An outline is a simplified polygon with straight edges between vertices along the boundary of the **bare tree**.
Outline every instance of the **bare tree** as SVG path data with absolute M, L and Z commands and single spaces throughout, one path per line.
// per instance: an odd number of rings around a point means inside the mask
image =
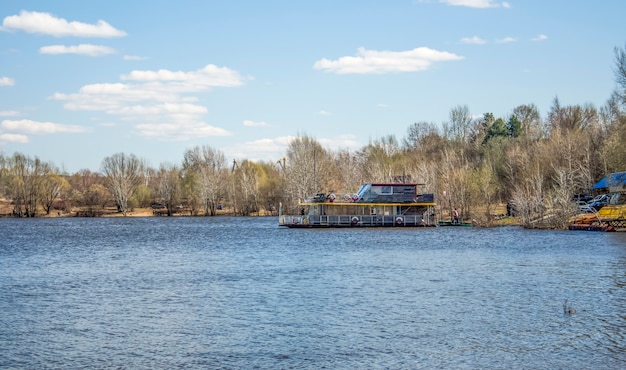
M 158 187 L 157 191 L 160 199 L 164 201 L 167 208 L 168 216 L 172 216 L 174 209 L 179 204 L 180 190 L 180 169 L 175 165 L 166 163 L 162 163 L 157 174 L 158 180 Z
M 474 186 L 472 190 L 473 195 L 472 198 L 475 202 L 480 204 L 485 207 L 484 220 L 485 225 L 491 225 L 492 221 L 492 208 L 498 201 L 497 196 L 499 189 L 499 183 L 492 164 L 488 161 L 484 161 L 480 167 L 473 170 L 473 174 L 472 183 Z
M 462 214 L 466 214 L 463 209 L 466 201 L 466 188 L 465 174 L 462 157 L 456 152 L 450 149 L 445 149 L 443 155 L 443 159 L 440 163 L 438 170 L 439 172 L 438 176 L 442 187 L 443 202 L 440 207 L 447 210 L 451 216 L 454 208 L 462 208 Z
M 538 161 L 528 162 L 525 170 L 525 176 L 519 178 L 517 183 L 513 185 L 514 189 L 512 194 L 513 202 L 516 206 L 523 225 L 526 227 L 534 227 L 537 221 L 542 219 L 544 214 L 545 208 L 542 203 L 545 195 L 545 180 L 544 171 L 542 167 L 544 164 Z
M 403 141 L 403 145 L 407 148 L 417 148 L 421 147 L 424 143 L 425 139 L 434 134 L 438 134 L 438 130 L 435 124 L 424 121 L 420 121 L 412 124 L 407 130 L 407 134 Z
M 275 162 L 264 162 L 256 163 L 260 173 L 259 180 L 259 204 L 263 206 L 266 210 L 273 214 L 278 211 L 279 204 L 284 201 L 284 187 L 283 167 L 282 160 Z
M 468 105 L 459 105 L 451 109 L 449 116 L 450 122 L 446 124 L 444 128 L 446 137 L 452 140 L 456 140 L 465 143 L 469 141 L 471 132 L 472 119 Z
M 217 206 L 221 197 L 225 196 L 225 192 L 227 176 L 227 166 L 224 153 L 208 146 L 196 147 L 186 151 L 184 156 L 183 165 L 184 176 L 190 180 L 190 190 L 194 195 L 202 204 L 205 215 L 215 215 Z
M 622 90 L 618 92 L 622 99 L 622 103 L 626 105 L 626 44 L 623 48 L 615 47 L 614 51 L 615 55 L 615 61 L 614 72 L 616 81 Z
M 135 155 L 126 155 L 123 153 L 118 153 L 104 159 L 101 165 L 101 169 L 106 179 L 106 185 L 108 189 L 115 201 L 119 212 L 126 216 L 127 212 L 128 202 L 139 185 L 143 184 L 144 178 L 143 171 L 144 165 Z
M 358 156 L 362 172 L 368 177 L 370 181 L 377 182 L 391 182 L 395 176 L 403 175 L 400 160 L 402 151 L 394 135 L 389 135 L 373 141 L 358 152 Z
M 54 203 L 63 193 L 69 189 L 69 183 L 66 179 L 59 175 L 55 172 L 51 172 L 45 176 L 43 178 L 41 182 L 41 202 L 43 207 L 46 214 L 50 214 L 51 209 Z
M 92 216 L 92 217 L 98 215 L 101 211 L 111 199 L 111 197 L 106 187 L 99 183 L 94 183 L 82 192 L 82 205 L 86 207 L 87 215 Z
M 287 150 L 285 175 L 286 181 L 286 190 L 291 199 L 295 202 L 299 199 L 304 199 L 310 195 L 327 189 L 328 169 L 331 158 L 326 150 L 314 139 L 305 135 L 296 138 L 289 143 Z
M 234 195 L 237 199 L 237 204 L 239 204 L 239 211 L 241 215 L 251 215 L 251 214 L 259 211 L 259 206 L 260 186 L 262 174 L 262 170 L 260 166 L 250 161 L 246 160 L 241 162 L 241 164 L 237 166 L 233 173 L 233 177 L 237 191 Z
M 368 177 L 368 175 L 363 172 L 358 159 L 358 153 L 347 150 L 340 150 L 333 155 L 335 172 L 338 176 L 338 177 L 330 190 L 339 194 L 344 194 L 356 190 L 361 184 L 372 181 Z
M 96 172 L 92 172 L 88 169 L 82 169 L 67 178 L 70 184 L 69 191 L 69 195 L 66 199 L 68 210 L 73 205 L 86 207 L 86 215 L 95 216 L 98 208 L 104 208 L 106 203 L 110 201 L 110 197 L 104 183 L 104 179 L 102 175 Z
M 597 125 L 599 121 L 599 115 L 594 106 L 590 104 L 586 104 L 583 106 L 578 105 L 568 106 L 561 106 L 558 98 L 554 98 L 552 108 L 548 113 L 548 128 L 550 132 L 554 132 L 556 130 L 583 130 L 593 125 Z
M 575 205 L 571 200 L 574 190 L 571 184 L 571 175 L 568 168 L 563 167 L 561 168 L 555 168 L 552 183 L 552 190 L 544 201 L 547 208 L 551 210 L 550 218 L 548 216 L 545 222 L 549 227 L 561 229 L 566 227 L 569 219 L 574 213 L 576 209 Z
M 7 194 L 12 200 L 14 207 L 13 214 L 19 217 L 35 217 L 37 213 L 37 206 L 41 197 L 41 187 L 43 179 L 50 173 L 50 164 L 41 161 L 38 157 L 31 158 L 16 152 L 13 156 L 7 159 L 7 171 L 3 177 L 4 179 Z
M 614 70 L 616 81 L 619 87 L 614 91 L 603 112 L 604 124 L 607 137 L 600 151 L 603 161 L 605 175 L 611 172 L 624 170 L 626 167 L 626 135 L 626 114 L 623 109 L 626 109 L 626 45 L 622 48 L 615 47 L 615 65 Z
M 5 181 L 4 181 L 8 173 L 7 159 L 0 151 L 0 196 L 4 196 L 5 194 Z
M 521 135 L 528 139 L 535 140 L 540 138 L 542 133 L 541 128 L 541 118 L 538 109 L 535 104 L 527 104 L 525 105 L 520 105 L 513 109 L 513 114 L 518 118 L 521 123 Z

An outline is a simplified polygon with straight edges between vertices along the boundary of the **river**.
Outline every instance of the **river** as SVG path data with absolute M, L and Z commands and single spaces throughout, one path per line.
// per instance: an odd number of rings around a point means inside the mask
M 193 368 L 210 369 L 360 368 L 429 369 L 434 368 L 617 369 L 626 368 L 626 233 L 613 233 L 531 230 L 516 227 L 484 228 L 465 227 L 313 230 L 278 228 L 276 218 L 188 217 L 154 218 L 76 218 L 0 219 L 0 369 L 86 368 L 151 369 Z M 564 301 L 577 312 L 564 313 Z

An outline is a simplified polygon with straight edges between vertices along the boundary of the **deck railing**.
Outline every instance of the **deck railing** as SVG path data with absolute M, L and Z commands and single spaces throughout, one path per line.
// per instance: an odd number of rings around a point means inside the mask
M 286 215 L 279 216 L 279 225 L 283 226 L 336 227 L 403 227 L 410 226 L 414 227 L 423 226 L 436 226 L 436 221 L 433 217 L 426 215 L 370 215 L 362 216 L 340 215 L 306 215 L 302 216 Z

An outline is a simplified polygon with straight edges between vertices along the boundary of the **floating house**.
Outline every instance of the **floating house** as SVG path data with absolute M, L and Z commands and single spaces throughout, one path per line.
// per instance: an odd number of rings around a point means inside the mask
M 282 205 L 279 210 L 279 225 L 291 228 L 363 227 L 417 227 L 436 226 L 435 211 L 436 205 L 433 194 L 424 194 L 417 191 L 420 184 L 404 183 L 369 183 L 361 186 L 358 192 L 339 197 L 334 194 L 318 193 L 298 204 L 298 211 L 293 214 L 283 214 Z

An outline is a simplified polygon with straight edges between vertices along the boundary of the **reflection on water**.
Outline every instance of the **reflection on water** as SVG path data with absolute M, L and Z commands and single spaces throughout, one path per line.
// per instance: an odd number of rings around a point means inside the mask
M 515 228 L 443 228 L 421 229 L 295 230 L 278 228 L 275 218 L 133 218 L 125 219 L 70 219 L 0 220 L 0 368 L 110 368 L 380 368 L 625 368 L 626 320 L 626 234 L 526 230 Z M 566 299 L 577 311 L 572 315 L 563 314 L 563 303 Z

